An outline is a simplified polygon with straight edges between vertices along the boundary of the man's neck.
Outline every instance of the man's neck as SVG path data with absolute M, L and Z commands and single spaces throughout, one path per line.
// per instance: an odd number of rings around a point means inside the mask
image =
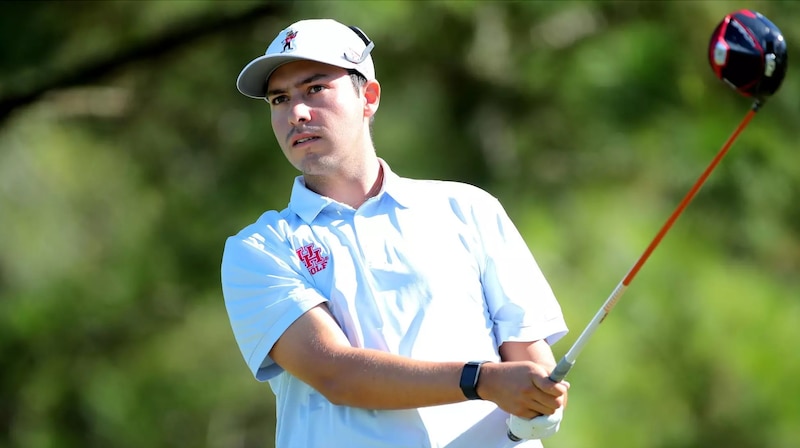
M 376 196 L 382 188 L 384 176 L 383 167 L 376 158 L 373 165 L 364 168 L 361 172 L 353 173 L 349 176 L 330 177 L 326 176 L 305 176 L 306 186 L 313 191 L 356 209 L 370 198 Z

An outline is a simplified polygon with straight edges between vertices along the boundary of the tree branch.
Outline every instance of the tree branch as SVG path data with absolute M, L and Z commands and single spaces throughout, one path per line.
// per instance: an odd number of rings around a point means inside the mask
M 104 57 L 89 61 L 58 74 L 23 91 L 0 96 L 0 127 L 16 110 L 34 103 L 51 90 L 85 84 L 101 78 L 128 64 L 159 57 L 184 47 L 201 38 L 235 28 L 248 25 L 268 16 L 280 14 L 286 8 L 283 4 L 267 3 L 237 14 L 230 15 L 210 14 L 199 18 L 195 17 L 170 27 L 167 31 L 150 39 Z

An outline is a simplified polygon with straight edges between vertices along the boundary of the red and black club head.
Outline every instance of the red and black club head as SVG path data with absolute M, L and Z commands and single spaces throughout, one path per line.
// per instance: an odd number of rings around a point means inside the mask
M 744 96 L 762 100 L 771 95 L 780 87 L 787 69 L 787 47 L 782 33 L 771 21 L 761 14 L 751 10 L 744 9 L 726 15 L 711 35 L 708 52 L 709 61 L 716 76 L 727 83 L 738 92 Z

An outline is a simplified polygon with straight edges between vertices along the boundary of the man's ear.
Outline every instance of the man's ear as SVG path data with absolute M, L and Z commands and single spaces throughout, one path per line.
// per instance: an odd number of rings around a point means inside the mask
M 364 97 L 365 101 L 364 108 L 364 115 L 369 118 L 375 115 L 379 107 L 381 88 L 377 80 L 368 80 L 364 86 Z

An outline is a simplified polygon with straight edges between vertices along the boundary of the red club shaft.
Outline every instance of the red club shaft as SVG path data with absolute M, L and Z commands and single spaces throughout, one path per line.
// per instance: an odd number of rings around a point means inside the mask
M 623 285 L 628 286 L 677 219 L 692 200 L 710 175 L 726 154 L 734 142 L 738 137 L 754 116 L 758 109 L 758 105 L 754 105 L 740 123 L 705 170 L 682 200 L 653 240 L 622 281 Z
M 671 215 L 644 252 L 622 280 L 612 292 L 569 350 L 560 361 L 549 377 L 554 381 L 561 381 L 567 374 L 574 364 L 579 354 L 598 327 L 602 323 L 624 293 L 628 286 L 680 215 L 700 189 L 706 180 L 728 151 L 734 142 L 752 119 L 761 106 L 761 101 L 756 101 L 751 109 L 743 119 L 729 138 Z

